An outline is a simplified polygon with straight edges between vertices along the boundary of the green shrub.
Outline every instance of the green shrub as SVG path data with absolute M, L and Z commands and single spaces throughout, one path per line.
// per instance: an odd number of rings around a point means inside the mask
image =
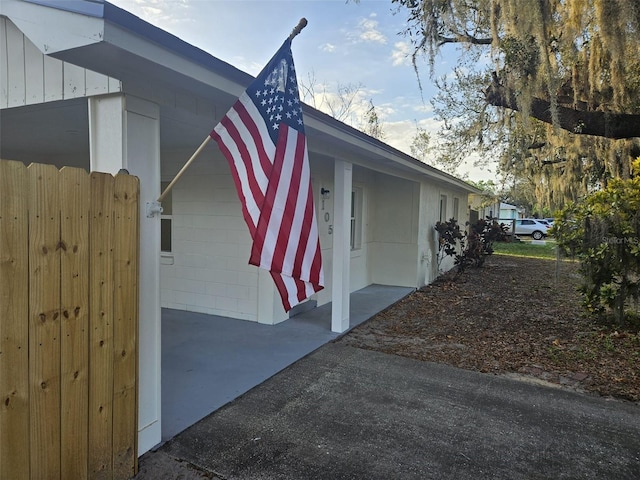
M 443 257 L 450 256 L 454 258 L 454 263 L 460 274 L 469 266 L 480 267 L 484 264 L 485 256 L 493 254 L 493 242 L 506 239 L 506 227 L 491 218 L 481 219 L 473 223 L 466 222 L 469 228 L 468 233 L 460 228 L 456 220 L 452 218 L 446 222 L 437 222 L 435 228 L 439 235 L 438 266 L 439 270 Z
M 581 262 L 580 270 L 583 277 L 581 289 L 586 307 L 589 311 L 602 315 L 610 315 L 616 323 L 622 324 L 629 315 L 625 309 L 631 299 L 637 302 L 640 298 L 640 158 L 634 164 L 635 176 L 629 179 L 612 179 L 605 188 L 590 195 L 582 203 L 570 205 L 558 214 L 552 231 L 562 252 L 566 255 L 577 257 Z

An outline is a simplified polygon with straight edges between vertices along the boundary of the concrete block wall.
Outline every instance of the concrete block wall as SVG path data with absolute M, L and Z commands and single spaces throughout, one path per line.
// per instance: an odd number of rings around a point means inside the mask
M 417 253 L 420 206 L 420 184 L 414 181 L 382 174 L 376 174 L 372 194 L 372 216 L 371 233 L 369 249 L 369 260 L 372 283 L 416 287 L 418 253 Z
M 241 206 L 225 159 L 211 148 L 206 150 L 173 188 L 172 250 L 171 254 L 164 253 L 161 262 L 161 302 L 163 307 L 186 310 L 256 321 L 258 313 L 258 269 L 248 264 L 251 242 L 250 236 L 242 215 Z M 164 153 L 163 164 L 168 172 L 175 170 L 175 166 L 191 155 L 187 152 Z
M 447 271 L 454 267 L 454 259 L 445 256 L 438 267 L 438 236 L 434 228 L 440 214 L 440 199 L 442 195 L 446 195 L 446 219 L 452 218 L 454 211 L 454 199 L 458 198 L 458 222 L 463 228 L 468 220 L 468 201 L 467 192 L 450 188 L 434 182 L 423 181 L 421 185 L 420 200 L 422 207 L 421 211 L 419 232 L 418 236 L 419 242 L 418 249 L 420 264 L 420 268 L 418 272 L 418 285 L 422 286 L 431 283 L 443 272 Z

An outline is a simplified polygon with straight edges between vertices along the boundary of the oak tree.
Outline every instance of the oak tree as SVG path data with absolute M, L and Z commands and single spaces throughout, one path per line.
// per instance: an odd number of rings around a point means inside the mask
M 405 33 L 414 45 L 413 63 L 418 73 L 421 59 L 425 56 L 433 69 L 439 54 L 450 54 L 456 45 L 460 53 L 456 67 L 445 77 L 435 79 L 440 91 L 433 101 L 437 114 L 445 123 L 445 154 L 459 158 L 473 149 L 500 163 L 501 170 L 512 175 L 525 175 L 535 186 L 538 202 L 560 207 L 564 201 L 583 197 L 588 191 L 605 186 L 609 178 L 629 176 L 631 160 L 640 154 L 640 47 L 640 2 L 625 0 L 391 0 L 408 19 Z

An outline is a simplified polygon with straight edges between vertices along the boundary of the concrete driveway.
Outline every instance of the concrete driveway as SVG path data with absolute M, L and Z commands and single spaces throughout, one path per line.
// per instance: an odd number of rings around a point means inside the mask
M 347 346 L 338 341 L 323 346 L 183 432 L 157 450 L 141 457 L 139 479 L 193 479 L 212 478 L 235 479 L 510 479 L 589 479 L 636 480 L 640 478 L 640 405 L 502 377 L 478 373 Z

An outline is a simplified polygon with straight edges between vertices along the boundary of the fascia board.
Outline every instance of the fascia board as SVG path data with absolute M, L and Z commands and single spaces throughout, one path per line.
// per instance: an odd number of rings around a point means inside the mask
M 345 148 L 336 148 L 333 152 L 327 148 L 328 153 L 342 153 L 339 157 L 364 167 L 377 169 L 389 173 L 395 170 L 419 175 L 429 180 L 471 193 L 478 193 L 478 190 L 465 182 L 435 168 L 411 158 L 399 151 L 395 152 L 393 147 L 383 148 L 378 141 L 372 142 L 364 133 L 354 134 L 346 129 L 340 129 L 333 126 L 323 119 L 316 118 L 306 110 L 305 119 L 305 128 L 312 129 L 327 135 L 340 142 L 352 146 L 351 150 L 356 149 L 358 153 L 348 156 L 344 155 Z
M 216 73 L 214 64 L 217 59 L 211 58 L 211 66 L 204 65 L 193 61 L 180 54 L 157 43 L 148 41 L 144 38 L 126 29 L 121 28 L 117 25 L 107 22 L 105 26 L 104 42 L 124 53 L 142 60 L 141 65 L 151 63 L 156 65 L 163 70 L 184 76 L 237 97 L 242 94 L 246 87 L 245 83 L 240 84 L 234 79 L 230 79 L 226 76 Z M 140 74 L 146 74 L 146 68 L 141 68 Z M 251 81 L 251 77 L 247 74 L 247 84 Z

